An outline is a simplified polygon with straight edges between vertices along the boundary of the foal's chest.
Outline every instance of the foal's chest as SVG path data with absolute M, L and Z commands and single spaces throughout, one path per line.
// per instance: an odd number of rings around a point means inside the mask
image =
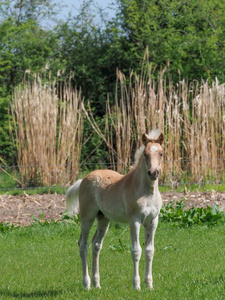
M 142 223 L 147 223 L 149 222 L 159 215 L 162 203 L 161 197 L 159 194 L 159 197 L 142 197 L 144 198 L 139 200 L 143 200 L 141 202 L 141 215 Z

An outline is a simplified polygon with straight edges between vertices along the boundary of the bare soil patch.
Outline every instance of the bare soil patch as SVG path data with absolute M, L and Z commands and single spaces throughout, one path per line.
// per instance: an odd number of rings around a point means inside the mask
M 49 221 L 52 219 L 56 220 L 60 219 L 66 207 L 65 195 L 56 194 L 34 195 L 30 195 L 24 194 L 22 195 L 13 196 L 11 195 L 0 195 L 0 222 L 8 223 L 10 220 L 11 224 L 19 224 L 25 226 L 31 225 L 32 215 L 40 218 L 40 210 L 44 215 L 44 219 Z M 225 192 L 220 192 L 212 191 L 210 192 L 194 192 L 180 193 L 170 192 L 162 193 L 163 202 L 166 204 L 172 200 L 179 201 L 184 198 L 188 204 L 187 208 L 192 206 L 199 207 L 213 206 L 217 204 L 225 210 Z

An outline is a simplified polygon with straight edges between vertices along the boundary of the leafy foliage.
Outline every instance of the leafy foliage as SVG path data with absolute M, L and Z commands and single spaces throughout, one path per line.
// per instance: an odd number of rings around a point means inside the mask
M 210 225 L 214 225 L 225 222 L 225 213 L 223 212 L 223 208 L 219 208 L 217 204 L 213 207 L 208 206 L 205 208 L 201 207 L 193 207 L 189 209 L 185 209 L 186 205 L 183 200 L 178 202 L 172 201 L 168 204 L 163 206 L 160 213 L 160 219 L 163 221 L 170 222 L 182 227 L 191 226 L 195 224 L 201 225 L 205 224 Z
M 55 14 L 56 8 L 60 6 L 58 5 L 57 5 L 55 1 L 51 0 L 28 0 L 24 1 L 16 0 L 12 0 L 8 1 L 0 1 L 0 14 L 1 18 L 12 19 L 15 21 L 15 24 L 20 24 L 24 23 L 28 20 L 32 20 L 38 24 L 45 19 L 49 18 L 50 17 Z
M 179 75 L 177 72 L 179 69 L 184 78 L 194 79 L 207 78 L 218 76 L 224 80 L 224 73 L 220 67 L 224 56 L 225 50 L 224 43 L 221 43 L 225 34 L 224 25 L 225 19 L 222 13 L 225 3 L 219 0 L 213 1 L 188 1 L 184 2 L 179 0 L 161 0 L 157 1 L 151 0 L 118 0 L 119 9 L 118 18 L 120 17 L 124 43 L 128 50 L 129 56 L 135 58 L 132 62 L 137 67 L 136 63 L 139 55 L 143 55 L 144 48 L 148 45 L 150 53 L 150 60 L 158 67 L 165 65 L 167 61 L 170 61 L 170 68 L 174 79 L 179 79 Z
M 68 216 L 67 212 L 66 210 L 63 214 L 62 219 L 63 220 L 67 223 L 75 225 L 79 225 L 79 227 L 81 222 L 80 216 L 81 215 L 79 215 L 72 217 Z
M 53 219 L 52 218 L 50 222 L 46 220 L 44 220 L 44 212 L 43 214 L 41 210 L 39 210 L 39 212 L 40 218 L 35 217 L 37 216 L 32 215 L 32 217 L 34 221 L 30 222 L 33 224 L 31 225 L 38 226 L 46 226 L 56 224 L 61 220 L 57 220 L 57 221 Z
M 15 147 L 10 139 L 9 128 L 9 119 L 8 110 L 10 106 L 13 89 L 22 82 L 25 74 L 31 71 L 38 72 L 45 72 L 45 68 L 50 68 L 56 73 L 62 66 L 58 59 L 58 37 L 54 31 L 50 30 L 44 30 L 37 19 L 42 15 L 46 15 L 46 10 L 50 15 L 52 11 L 49 6 L 51 1 L 22 1 L 14 0 L 12 1 L 0 1 L 0 89 L 0 136 L 1 146 L 0 155 L 12 164 L 16 155 Z
M 117 0 L 117 6 L 116 17 L 110 20 L 105 17 L 100 9 L 96 18 L 92 10 L 93 0 L 82 1 L 80 12 L 76 15 L 71 15 L 65 20 L 59 20 L 51 27 L 46 24 L 55 20 L 60 8 L 56 1 L 50 0 L 13 0 L 11 1 L 0 1 L 0 138 L 1 146 L 0 155 L 11 164 L 15 161 L 16 151 L 9 137 L 8 110 L 11 101 L 12 89 L 23 81 L 24 73 L 29 71 L 39 73 L 45 72 L 45 68 L 50 68 L 55 77 L 58 70 L 62 70 L 67 77 L 74 76 L 74 85 L 81 87 L 86 100 L 90 100 L 96 117 L 103 118 L 107 95 L 112 103 L 114 96 L 117 66 L 128 78 L 130 70 L 139 71 L 144 52 L 147 46 L 150 54 L 150 60 L 154 68 L 158 70 L 168 64 L 171 77 L 176 84 L 183 77 L 190 80 L 213 79 L 217 76 L 220 81 L 225 81 L 224 69 L 225 41 L 225 17 L 223 13 L 225 9 L 225 2 L 218 0 L 199 1 L 163 0 L 156 1 L 150 0 Z M 85 153 L 91 153 L 96 147 L 89 142 L 83 149 Z M 91 132 L 90 128 L 86 125 L 84 135 L 89 136 Z M 95 156 L 100 159 L 104 156 L 100 150 Z M 101 19 L 98 23 L 95 19 Z M 46 22 L 44 27 L 42 21 Z
M 20 226 L 16 225 L 10 223 L 10 221 L 6 223 L 2 222 L 0 222 L 0 232 L 4 233 L 9 231 L 12 230 L 18 229 Z

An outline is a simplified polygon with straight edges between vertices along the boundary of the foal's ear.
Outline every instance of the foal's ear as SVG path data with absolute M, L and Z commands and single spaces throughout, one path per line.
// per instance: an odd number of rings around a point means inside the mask
M 155 142 L 160 144 L 161 145 L 162 145 L 164 140 L 164 136 L 163 133 L 161 133 L 157 140 Z
M 142 136 L 142 142 L 146 147 L 146 145 L 150 140 L 146 134 L 144 133 Z

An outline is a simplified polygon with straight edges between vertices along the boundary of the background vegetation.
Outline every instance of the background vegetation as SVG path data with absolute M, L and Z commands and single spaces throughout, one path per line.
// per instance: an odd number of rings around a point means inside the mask
M 20 150 L 17 143 L 13 144 L 10 132 L 9 119 L 13 117 L 11 110 L 18 86 L 26 89 L 26 79 L 28 74 L 39 74 L 43 80 L 42 84 L 61 81 L 64 88 L 70 80 L 70 87 L 73 91 L 81 89 L 85 107 L 88 112 L 83 122 L 83 147 L 77 140 L 79 152 L 76 162 L 85 163 L 84 172 L 91 169 L 93 164 L 98 163 L 98 167 L 106 167 L 109 161 L 120 171 L 125 172 L 131 163 L 130 159 L 138 145 L 139 132 L 157 125 L 165 132 L 168 143 L 166 156 L 169 162 L 164 168 L 166 177 L 175 176 L 175 180 L 180 180 L 180 173 L 184 177 L 188 174 L 192 175 L 194 180 L 213 179 L 223 181 L 224 167 L 224 88 L 225 76 L 224 72 L 225 40 L 225 18 L 223 12 L 225 8 L 225 1 L 181 1 L 117 0 L 115 17 L 110 19 L 100 10 L 93 12 L 94 1 L 84 1 L 77 16 L 70 15 L 67 19 L 59 20 L 57 14 L 60 10 L 60 5 L 51 0 L 14 1 L 0 1 L 0 154 L 2 166 L 20 164 Z M 55 140 L 52 151 L 58 155 L 60 130 L 60 112 L 57 117 Z M 25 123 L 19 123 L 15 116 L 12 131 L 15 140 L 19 125 L 25 128 Z M 66 149 L 68 155 L 58 163 L 65 165 L 71 164 L 71 156 Z M 180 158 L 187 160 L 195 158 L 197 162 L 188 163 L 181 162 Z M 58 100 L 63 101 L 58 88 L 56 87 Z M 26 143 L 19 142 L 25 147 L 30 146 L 26 136 Z M 47 163 L 52 165 L 53 161 L 46 155 Z M 148 57 L 142 60 L 148 46 Z M 64 75 L 59 80 L 59 72 Z M 88 110 L 88 101 L 92 110 Z M 154 107 L 154 96 L 157 102 Z M 37 155 L 36 160 L 41 162 Z

